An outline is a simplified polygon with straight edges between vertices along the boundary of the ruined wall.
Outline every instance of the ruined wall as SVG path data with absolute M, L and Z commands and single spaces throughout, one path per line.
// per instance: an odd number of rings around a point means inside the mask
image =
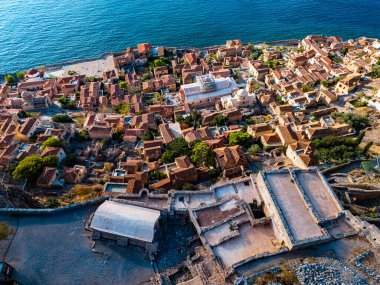
M 269 189 L 269 183 L 266 183 L 265 178 L 262 173 L 259 173 L 257 180 L 257 187 L 259 191 L 260 195 L 263 200 L 260 202 L 263 202 L 268 210 L 270 216 L 272 221 L 274 232 L 276 239 L 280 242 L 284 241 L 289 248 L 293 247 L 294 240 L 289 229 L 286 224 L 285 220 L 283 216 L 280 212 L 281 210 L 273 194 L 271 189 Z
M 346 220 L 349 224 L 351 226 L 356 230 L 362 233 L 362 235 L 366 237 L 366 238 L 372 245 L 376 246 L 380 245 L 380 229 L 373 225 L 363 220 L 358 217 L 353 215 L 350 211 L 345 211 L 346 216 Z
M 75 209 L 82 208 L 84 208 L 91 205 L 97 205 L 102 203 L 110 198 L 110 196 L 103 196 L 98 198 L 90 200 L 83 202 L 73 204 L 58 208 L 52 209 L 35 209 L 13 208 L 1 208 L 0 210 L 0 214 L 4 215 L 17 216 L 34 216 L 53 215 L 58 214 Z

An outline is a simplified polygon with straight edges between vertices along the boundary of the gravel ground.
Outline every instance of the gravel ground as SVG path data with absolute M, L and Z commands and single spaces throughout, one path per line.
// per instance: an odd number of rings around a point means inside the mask
M 118 247 L 112 242 L 97 242 L 93 251 L 92 242 L 88 237 L 89 233 L 84 228 L 85 222 L 90 213 L 94 211 L 97 207 L 91 206 L 86 208 L 50 217 L 23 217 L 18 219 L 0 216 L 0 220 L 7 220 L 13 226 L 19 225 L 17 231 L 6 255 L 5 260 L 16 268 L 16 279 L 24 285 L 31 284 L 139 284 L 150 279 L 154 274 L 151 263 L 145 257 L 143 251 L 136 247 Z M 0 252 L 3 256 L 7 246 L 0 243 Z
M 346 285 L 362 285 L 368 284 L 367 280 L 355 269 L 351 266 L 333 259 L 324 258 L 318 259 L 318 261 L 314 263 L 306 263 L 295 266 L 295 271 L 298 278 L 301 284 L 308 285 L 316 284 L 337 285 L 345 284 Z

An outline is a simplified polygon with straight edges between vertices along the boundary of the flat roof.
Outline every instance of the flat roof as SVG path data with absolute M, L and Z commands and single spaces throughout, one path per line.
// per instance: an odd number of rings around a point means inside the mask
M 195 211 L 198 223 L 200 227 L 209 227 L 237 213 L 242 210 L 236 205 L 236 200 L 234 199 L 232 200 L 228 200 L 218 205 L 213 206 L 200 209 Z
M 300 191 L 293 180 L 289 171 L 285 172 L 269 172 L 265 173 L 266 180 L 267 180 L 279 205 L 284 216 L 285 221 L 288 225 L 292 236 L 295 240 L 300 241 L 317 237 L 320 237 L 324 235 L 320 226 L 316 222 L 312 216 L 306 204 Z
M 272 240 L 276 240 L 274 234 L 273 229 L 271 224 L 258 224 L 253 226 L 248 222 L 238 225 L 239 236 L 230 239 L 221 243 L 213 248 L 214 254 L 218 256 L 227 268 L 237 263 L 250 257 L 258 255 L 267 252 L 273 253 L 277 251 L 276 247 L 273 245 Z
M 148 242 L 152 242 L 154 238 L 155 226 L 160 216 L 160 211 L 151 209 L 128 204 L 120 203 L 112 201 L 106 201 L 99 206 L 94 215 L 91 224 L 91 228 L 103 232 L 144 241 Z
M 254 202 L 258 200 L 258 192 L 255 186 L 252 182 L 250 178 L 249 179 L 241 180 L 237 181 L 233 183 L 229 182 L 228 184 L 224 184 L 216 186 L 213 188 L 216 196 L 218 200 L 221 200 L 228 197 L 238 197 L 244 201 L 249 204 Z
M 199 83 L 197 82 L 180 86 L 184 92 L 187 101 L 197 100 L 201 99 L 210 98 L 229 95 L 233 93 L 233 91 L 238 89 L 237 85 L 233 78 L 228 77 L 226 78 L 215 78 L 216 90 L 209 92 L 203 92 Z
M 330 188 L 324 182 L 318 174 L 317 171 L 310 171 L 312 170 L 304 171 L 293 171 L 293 173 L 296 177 L 298 182 L 311 202 L 313 207 L 317 212 L 321 219 L 326 219 L 336 217 L 343 209 L 341 208 L 339 203 L 332 193 Z

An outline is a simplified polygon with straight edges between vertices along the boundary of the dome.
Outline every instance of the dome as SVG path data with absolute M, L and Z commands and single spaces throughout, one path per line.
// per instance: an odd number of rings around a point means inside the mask
M 237 91 L 237 96 L 242 97 L 248 96 L 248 93 L 246 89 L 241 89 Z
M 232 101 L 233 100 L 228 100 L 227 105 L 226 103 L 227 108 L 229 108 L 230 109 L 234 107 L 234 105 Z

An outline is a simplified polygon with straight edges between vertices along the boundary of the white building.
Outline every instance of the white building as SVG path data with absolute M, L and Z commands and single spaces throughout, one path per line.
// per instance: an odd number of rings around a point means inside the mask
M 256 102 L 256 95 L 253 93 L 249 94 L 247 90 L 245 89 L 239 89 L 234 95 L 230 95 L 224 96 L 221 99 L 221 105 L 222 105 L 224 109 L 228 109 L 244 107 L 254 107 L 254 106 Z
M 179 94 L 182 100 L 190 104 L 196 104 L 214 101 L 218 100 L 224 96 L 231 95 L 239 89 L 234 79 L 230 77 L 224 78 L 216 78 L 209 74 L 196 77 L 196 82 L 194 83 L 182 85 Z
M 145 247 L 155 241 L 157 228 L 159 227 L 160 211 L 148 208 L 111 201 L 106 201 L 101 205 L 99 206 L 94 215 L 90 227 L 102 237 L 111 239 L 115 239 L 126 244 L 133 244 Z

